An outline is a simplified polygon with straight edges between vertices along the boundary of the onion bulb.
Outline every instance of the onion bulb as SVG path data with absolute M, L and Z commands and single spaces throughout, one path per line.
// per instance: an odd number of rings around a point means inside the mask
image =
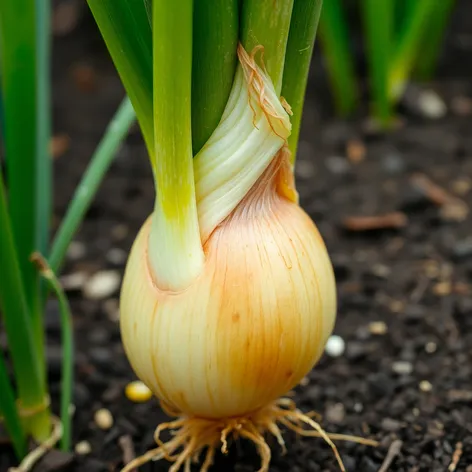
M 175 461 L 170 471 L 175 472 L 182 466 L 189 471 L 191 461 L 207 451 L 201 470 L 206 471 L 211 465 L 216 448 L 220 445 L 226 452 L 229 437 L 242 437 L 252 440 L 257 446 L 262 459 L 261 471 L 268 471 L 270 451 L 263 437 L 265 431 L 275 435 L 282 446 L 283 440 L 277 423 L 282 423 L 303 434 L 300 421 L 314 428 L 309 435 L 324 437 L 334 447 L 330 440 L 314 421 L 297 410 L 291 402 L 279 398 L 296 386 L 318 361 L 335 322 L 336 296 L 334 275 L 325 245 L 314 223 L 298 204 L 284 131 L 288 118 L 269 80 L 248 55 L 240 49 L 241 64 L 225 114 L 214 135 L 195 159 L 197 202 L 206 202 L 200 208 L 201 244 L 204 262 L 197 276 L 180 288 L 170 288 L 163 271 L 173 266 L 153 232 L 153 219 L 163 216 L 153 213 L 143 225 L 131 250 L 123 283 L 120 306 L 121 333 L 126 353 L 135 372 L 161 402 L 166 411 L 179 418 L 156 429 L 156 440 L 160 447 L 131 462 L 124 470 L 130 470 L 147 460 L 165 457 Z M 242 157 L 231 159 L 228 154 L 241 152 L 242 146 L 250 146 L 246 158 L 255 165 L 239 167 Z M 172 439 L 163 446 L 159 433 L 166 428 L 176 431 Z M 232 187 L 247 186 L 238 198 L 229 202 Z M 234 132 L 232 139 L 241 139 L 240 145 L 220 144 Z M 205 187 L 205 172 L 212 172 L 216 177 L 208 180 L 211 189 Z M 228 191 L 219 192 L 218 175 Z M 158 265 L 153 265 L 153 255 L 160 252 Z M 224 208 L 221 212 L 201 209 Z M 227 185 L 233 177 L 236 183 Z M 211 219 L 218 212 L 218 220 Z

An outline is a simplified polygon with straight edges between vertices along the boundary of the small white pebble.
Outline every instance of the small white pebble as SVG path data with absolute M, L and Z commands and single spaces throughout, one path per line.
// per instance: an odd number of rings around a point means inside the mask
M 358 402 L 354 404 L 353 408 L 356 413 L 361 413 L 363 410 L 364 409 L 363 404 L 362 404 Z
M 381 321 L 377 321 L 369 323 L 369 332 L 374 335 L 384 335 L 387 333 L 388 329 L 387 325 L 385 322 Z
M 91 299 L 101 299 L 109 297 L 117 291 L 121 282 L 119 271 L 109 270 L 97 272 L 88 279 L 83 288 L 84 297 Z
M 410 362 L 406 361 L 397 361 L 392 364 L 392 370 L 396 373 L 400 375 L 408 375 L 412 373 L 413 371 L 413 366 Z
M 431 341 L 432 342 L 428 342 L 425 346 L 425 351 L 430 354 L 435 353 L 437 350 L 437 345 L 435 342 Z
M 113 417 L 111 413 L 108 409 L 103 408 L 96 411 L 94 417 L 95 424 L 101 429 L 103 430 L 107 430 L 111 428 L 113 425 L 113 421 L 114 423 Z
M 432 391 L 433 387 L 433 386 L 428 380 L 424 380 L 419 383 L 419 387 L 422 392 L 428 392 Z
M 301 381 L 300 380 L 300 385 L 304 387 L 308 385 L 310 381 L 308 377 L 303 377 Z
M 325 350 L 326 354 L 332 357 L 340 357 L 344 353 L 345 349 L 345 341 L 340 336 L 336 335 L 331 335 L 326 344 Z
M 67 252 L 67 257 L 71 260 L 77 260 L 83 257 L 86 253 L 86 246 L 82 242 L 76 241 L 72 241 L 69 246 Z
M 420 411 L 418 407 L 417 409 L 416 407 L 412 409 L 412 412 L 414 416 L 418 417 L 420 415 Z
M 60 280 L 62 286 L 64 290 L 78 290 L 82 288 L 86 282 L 88 275 L 84 272 L 75 272 L 77 273 L 68 274 L 61 277 Z
M 92 450 L 91 446 L 89 442 L 84 440 L 77 443 L 75 447 L 75 453 L 79 455 L 85 455 L 90 454 Z
M 440 96 L 431 90 L 425 90 L 420 94 L 419 101 L 419 106 L 423 114 L 428 118 L 435 119 L 442 118 L 447 112 L 447 108 L 444 102 Z

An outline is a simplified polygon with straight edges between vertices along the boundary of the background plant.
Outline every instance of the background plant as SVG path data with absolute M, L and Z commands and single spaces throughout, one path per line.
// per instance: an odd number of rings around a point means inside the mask
M 88 206 L 120 143 L 134 120 L 134 111 L 128 99 L 124 100 L 112 121 L 91 161 L 52 244 L 50 242 L 50 227 L 52 212 L 52 163 L 49 151 L 51 132 L 50 78 L 50 4 L 48 0 L 5 0 L 0 3 L 0 134 L 5 167 L 0 174 L 0 305 L 1 327 L 7 332 L 8 354 L 0 353 L 0 415 L 10 436 L 15 452 L 20 460 L 27 452 L 27 439 L 29 435 L 39 442 L 45 442 L 52 433 L 52 418 L 48 391 L 43 320 L 46 300 L 51 289 L 59 299 L 63 344 L 62 387 L 59 431 L 62 435 L 61 447 L 66 450 L 70 444 L 70 428 L 73 354 L 71 318 L 68 303 L 54 274 L 59 270 L 68 246 L 84 215 Z
M 373 115 L 384 127 L 388 127 L 391 123 L 395 106 L 401 98 L 409 80 L 427 81 L 432 78 L 439 53 L 445 28 L 454 5 L 454 0 L 363 0 L 357 1 L 331 0 L 325 3 L 320 22 L 319 35 L 337 112 L 344 116 L 351 114 L 360 104 L 359 83 L 357 73 L 357 66 L 351 40 L 353 36 L 352 19 L 357 17 L 361 19 L 363 42 L 367 63 L 369 89 Z

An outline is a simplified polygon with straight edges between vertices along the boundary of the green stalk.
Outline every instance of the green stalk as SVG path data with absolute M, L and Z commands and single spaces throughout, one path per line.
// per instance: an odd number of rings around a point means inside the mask
M 285 66 L 283 78 L 282 95 L 290 105 L 292 110 L 292 118 L 291 116 L 292 130 L 288 140 L 288 144 L 291 151 L 292 164 L 295 161 L 306 89 L 311 59 L 322 6 L 324 0 L 314 0 L 308 2 L 304 0 L 295 0 L 293 9 L 285 60 Z
M 419 47 L 424 36 L 424 28 L 428 21 L 430 16 L 437 7 L 437 0 L 423 0 L 415 2 L 415 8 L 411 10 L 411 14 L 407 19 L 403 31 L 400 35 L 398 44 L 393 52 L 393 59 L 390 66 L 389 89 L 389 99 L 394 102 L 399 99 L 403 92 L 413 67 L 415 59 L 419 52 Z
M 193 17 L 193 53 L 192 76 L 192 127 L 193 155 L 197 154 L 215 129 L 221 118 L 230 93 L 237 63 L 238 25 L 238 0 L 200 0 L 195 2 Z
M 145 3 L 141 0 L 88 0 L 88 3 L 128 95 L 135 110 L 149 154 L 153 154 L 154 150 L 152 98 L 152 41 L 151 26 L 147 15 L 146 4 L 149 9 L 149 3 Z
M 3 356 L 0 352 L 0 390 L 3 393 L 0 397 L 0 416 L 4 421 L 5 427 L 11 440 L 17 458 L 20 459 L 26 454 L 26 439 L 16 407 L 14 391 L 10 382 Z
M 26 431 L 31 432 L 36 439 L 43 440 L 48 437 L 50 428 L 48 408 L 42 408 L 46 400 L 39 361 L 37 354 L 34 336 L 20 270 L 18 258 L 7 208 L 3 178 L 0 173 L 0 237 L 0 258 L 2 265 L 0 272 L 0 308 L 2 313 L 9 346 L 22 409 L 26 410 L 41 410 L 36 414 L 31 415 L 25 423 Z
M 32 255 L 32 261 L 46 280 L 59 301 L 59 308 L 61 324 L 62 344 L 62 368 L 60 413 L 62 426 L 61 449 L 66 452 L 70 449 L 71 437 L 71 414 L 70 409 L 72 401 L 73 369 L 73 340 L 72 317 L 70 307 L 68 301 L 60 284 L 47 262 L 38 252 Z
M 70 205 L 53 241 L 50 253 L 49 262 L 53 272 L 57 273 L 62 265 L 67 249 L 83 218 L 105 174 L 112 162 L 118 149 L 135 120 L 135 112 L 128 97 L 125 97 L 108 126 L 79 184 L 76 189 Z
M 50 19 L 51 15 L 50 0 L 36 0 L 36 8 L 37 12 L 36 23 L 37 90 L 36 97 L 37 101 L 36 112 L 36 161 L 37 165 L 36 178 L 36 249 L 47 255 L 49 245 L 49 234 L 51 215 L 52 164 L 50 152 L 51 121 L 50 86 L 51 79 L 50 74 Z
M 187 286 L 201 271 L 204 260 L 199 231 L 196 205 L 192 147 L 191 120 L 192 54 L 192 36 L 193 4 L 192 0 L 182 0 L 178 2 L 170 2 L 166 0 L 153 0 L 153 89 L 155 153 L 151 160 L 155 172 L 156 190 L 155 211 L 153 215 L 149 246 L 150 263 L 156 275 L 164 287 L 177 290 Z
M 9 208 L 21 275 L 25 292 L 25 299 L 29 308 L 30 319 L 29 323 L 33 325 L 33 330 L 37 355 L 43 357 L 43 340 L 41 316 L 39 305 L 39 280 L 29 261 L 29 257 L 34 250 L 37 243 L 37 181 L 38 163 L 36 159 L 36 126 L 37 108 L 36 77 L 37 73 L 36 62 L 36 37 L 35 0 L 0 0 L 0 53 L 4 106 L 5 132 L 4 136 L 9 196 Z
M 352 57 L 352 53 L 350 49 L 348 26 L 342 4 L 340 0 L 329 0 L 324 3 L 319 26 L 319 36 L 321 45 L 324 52 L 324 56 L 334 98 L 334 104 L 337 111 L 341 116 L 346 116 L 352 112 L 355 108 L 358 96 L 356 79 Z
M 421 54 L 416 55 L 414 68 L 415 66 L 414 74 L 417 79 L 424 81 L 430 80 L 434 72 L 436 65 L 438 55 L 440 51 L 445 30 L 456 0 L 442 0 L 434 3 L 434 9 L 430 12 L 430 16 L 423 32 L 421 43 Z
M 265 67 L 274 85 L 277 94 L 281 93 L 287 43 L 294 0 L 244 0 L 242 7 L 241 26 L 242 28 L 241 33 L 242 43 L 247 52 L 250 54 L 256 46 L 262 45 L 264 48 L 264 54 L 263 58 Z
M 36 231 L 35 240 L 35 248 L 46 255 L 49 248 L 52 198 L 51 194 L 52 188 L 52 161 L 50 153 L 51 124 L 50 73 L 51 8 L 50 0 L 36 0 L 36 59 L 37 63 L 36 100 L 36 172 L 35 195 L 36 207 L 35 214 L 36 218 L 35 227 Z M 42 320 L 42 312 L 44 304 L 41 298 L 40 286 L 38 286 L 37 302 L 35 307 L 37 323 L 36 332 L 39 362 L 42 367 L 43 381 L 46 389 L 46 368 L 44 347 L 45 337 Z
M 391 102 L 389 95 L 389 76 L 392 46 L 393 20 L 393 5 L 392 0 L 364 0 L 362 3 L 365 29 L 367 53 L 370 71 L 371 83 L 371 88 L 373 97 L 374 115 L 385 128 L 391 124 L 392 114 Z

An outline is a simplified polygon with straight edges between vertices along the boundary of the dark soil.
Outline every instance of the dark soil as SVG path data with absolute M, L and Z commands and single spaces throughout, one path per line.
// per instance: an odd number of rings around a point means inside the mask
M 324 356 L 294 397 L 302 410 L 322 412 L 325 430 L 377 439 L 381 444 L 377 449 L 350 443 L 338 443 L 348 472 L 378 472 L 393 441 L 401 440 L 401 451 L 385 471 L 414 472 L 472 471 L 472 217 L 445 200 L 437 201 L 414 180 L 418 172 L 464 203 L 472 204 L 472 65 L 471 4 L 465 0 L 459 3 L 447 40 L 435 89 L 449 107 L 447 115 L 436 121 L 414 114 L 410 105 L 401 110 L 402 125 L 388 135 L 373 133 L 362 119 L 345 122 L 332 117 L 320 55 L 314 60 L 297 168 L 297 183 L 302 205 L 319 226 L 332 258 L 338 282 L 339 308 L 335 333 L 345 339 L 346 351 L 339 357 Z M 153 430 L 166 418 L 155 401 L 136 405 L 124 397 L 124 386 L 135 377 L 123 352 L 117 319 L 118 291 L 100 300 L 85 297 L 78 281 L 75 290 L 67 276 L 65 280 L 74 313 L 77 350 L 75 391 L 74 442 L 89 440 L 93 451 L 85 456 L 51 454 L 36 470 L 41 471 L 61 470 L 92 472 L 119 470 L 124 456 L 119 438 L 130 436 L 138 455 L 153 446 Z M 70 137 L 70 148 L 56 159 L 56 224 L 61 218 L 89 158 L 124 92 L 88 14 L 74 31 L 56 41 L 54 55 L 54 98 L 55 132 Z M 63 274 L 91 274 L 106 269 L 123 273 L 126 255 L 139 228 L 152 209 L 153 188 L 151 174 L 139 130 L 134 128 L 118 155 L 89 212 L 71 250 Z M 283 457 L 273 441 L 272 472 L 338 471 L 331 449 L 320 439 L 301 439 L 287 432 L 288 453 Z M 51 302 L 46 320 L 49 340 L 49 374 L 54 407 L 58 405 L 60 369 L 59 330 L 56 305 Z M 256 471 L 260 461 L 251 445 L 243 443 L 226 457 L 219 456 L 212 471 Z M 401 211 L 407 219 L 403 226 L 354 231 L 345 227 L 364 223 L 350 217 L 383 215 Z M 94 424 L 94 413 L 103 406 L 112 412 L 115 424 L 105 432 Z M 0 448 L 0 470 L 5 471 L 14 461 L 7 445 Z M 141 468 L 145 471 L 167 471 L 170 465 L 165 461 Z M 463 451 L 455 470 L 449 464 Z

